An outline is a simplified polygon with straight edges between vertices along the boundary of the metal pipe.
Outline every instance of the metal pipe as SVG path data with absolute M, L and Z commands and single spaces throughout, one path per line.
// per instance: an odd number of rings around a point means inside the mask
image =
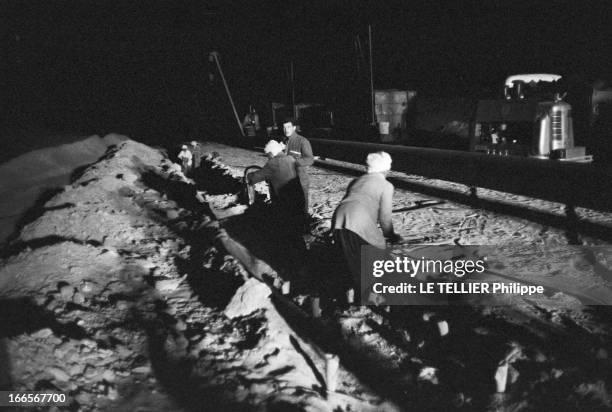
M 371 101 L 371 105 L 372 125 L 376 124 L 375 111 L 375 98 L 374 94 L 373 71 L 373 65 L 372 42 L 372 36 L 371 25 L 368 25 L 369 36 L 369 40 L 370 74 L 370 79 Z
M 214 60 L 216 64 L 220 74 L 227 94 L 229 99 L 236 119 L 240 132 L 243 137 L 245 136 L 240 119 L 235 106 L 228 86 L 222 70 L 220 64 L 218 57 L 218 52 L 214 51 L 209 54 L 209 60 L 212 59 Z
M 393 170 L 438 179 L 459 183 L 471 187 L 478 187 L 495 190 L 602 211 L 612 211 L 612 195 L 609 188 L 609 183 L 612 179 L 612 167 L 601 165 L 545 160 L 510 156 L 506 157 L 493 157 L 481 153 L 370 143 L 320 139 L 309 139 L 314 153 L 321 157 L 363 164 L 368 152 L 387 151 L 393 158 Z
M 297 121 L 297 109 L 295 101 L 295 95 L 294 74 L 294 64 L 292 60 L 291 62 L 290 69 L 291 84 L 292 104 L 293 112 L 293 116 Z

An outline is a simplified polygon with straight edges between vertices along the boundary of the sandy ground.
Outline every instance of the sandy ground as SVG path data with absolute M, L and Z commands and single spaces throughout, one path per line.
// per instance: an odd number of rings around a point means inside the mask
M 0 246 L 9 238 L 19 225 L 33 216 L 24 216 L 24 212 L 38 202 L 42 204 L 58 191 L 70 182 L 73 176 L 79 169 L 97 161 L 105 153 L 109 146 L 114 145 L 127 138 L 123 136 L 110 134 L 103 139 L 96 135 L 85 139 L 77 139 L 73 137 L 67 137 L 61 140 L 70 142 L 48 148 L 42 148 L 22 154 L 0 165 Z M 60 139 L 56 137 L 50 141 Z
M 325 280 L 339 276 L 334 267 L 324 265 L 332 252 L 325 232 L 331 216 L 352 176 L 336 169 L 311 168 L 312 208 L 315 218 L 308 239 L 308 270 L 292 281 L 291 295 L 282 295 L 270 284 L 248 276 L 254 266 L 285 277 L 292 276 L 288 255 L 267 222 L 265 201 L 248 208 L 240 196 L 243 167 L 266 162 L 260 153 L 212 143 L 202 144 L 207 157 L 196 182 L 186 178 L 164 153 L 130 140 L 120 143 L 97 162 L 72 176 L 71 182 L 36 208 L 35 216 L 3 250 L 0 271 L 0 362 L 0 387 L 18 390 L 59 390 L 70 394 L 70 410 L 352 410 L 603 410 L 611 408 L 610 351 L 611 312 L 605 306 L 586 306 L 575 291 L 605 297 L 610 285 L 603 256 L 594 264 L 580 259 L 550 259 L 555 254 L 516 254 L 496 269 L 498 273 L 526 281 L 550 281 L 556 289 L 553 293 L 531 299 L 515 298 L 504 306 L 408 307 L 389 312 L 375 307 L 340 308 L 332 301 L 323 304 L 323 317 L 312 318 L 311 302 Z M 394 222 L 401 234 L 415 244 L 451 243 L 501 245 L 517 250 L 532 243 L 573 253 L 563 230 L 399 189 L 394 196 Z M 336 391 L 328 391 L 326 354 L 340 357 Z M 552 211 L 559 206 L 497 193 L 482 195 Z M 587 211 L 579 211 L 600 224 L 609 224 L 609 216 Z M 394 177 L 443 186 L 453 185 L 395 173 Z M 506 392 L 496 393 L 495 374 L 506 377 Z M 583 244 L 607 246 L 602 240 L 582 237 Z M 528 262 L 541 270 L 521 273 Z M 244 246 L 250 261 L 234 252 Z M 443 324 L 450 330 L 442 337 Z

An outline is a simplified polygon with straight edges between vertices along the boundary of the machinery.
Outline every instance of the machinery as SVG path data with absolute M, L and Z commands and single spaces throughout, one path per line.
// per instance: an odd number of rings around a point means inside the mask
M 470 150 L 498 156 L 526 156 L 544 159 L 554 159 L 587 162 L 592 161 L 592 156 L 586 156 L 585 147 L 574 145 L 574 129 L 571 105 L 563 100 L 566 94 L 560 82 L 561 76 L 553 74 L 522 74 L 508 77 L 505 82 L 503 99 L 491 100 L 479 100 L 471 129 Z

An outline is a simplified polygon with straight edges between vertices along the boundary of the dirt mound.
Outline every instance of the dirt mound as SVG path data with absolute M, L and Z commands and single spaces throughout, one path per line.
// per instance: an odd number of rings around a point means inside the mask
M 94 162 L 104 155 L 108 148 L 126 140 L 125 136 L 110 134 L 102 138 L 95 135 L 80 141 L 49 148 L 35 150 L 10 160 L 0 166 L 0 246 L 24 219 L 23 213 L 27 210 L 42 204 L 57 190 L 67 184 L 81 168 Z

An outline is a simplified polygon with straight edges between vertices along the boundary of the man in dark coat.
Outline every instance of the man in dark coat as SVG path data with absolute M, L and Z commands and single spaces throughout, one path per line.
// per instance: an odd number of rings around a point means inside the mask
M 307 171 L 307 168 L 314 163 L 314 158 L 311 145 L 307 139 L 296 132 L 297 128 L 296 121 L 290 117 L 283 122 L 283 129 L 284 133 L 287 138 L 285 152 L 288 155 L 296 159 L 297 165 L 297 171 L 300 183 L 303 191 L 304 203 L 304 211 L 308 216 L 309 210 L 309 179 Z
M 264 152 L 268 155 L 269 159 L 263 169 L 247 174 L 247 180 L 249 184 L 254 184 L 265 180 L 270 186 L 270 194 L 272 203 L 290 216 L 298 217 L 302 212 L 304 205 L 304 201 L 301 190 L 295 159 L 283 153 L 283 145 L 274 140 L 270 140 L 265 147 Z
M 304 265 L 306 249 L 304 241 L 301 235 L 301 228 L 304 206 L 304 199 L 296 167 L 297 162 L 294 158 L 283 153 L 283 144 L 271 139 L 265 146 L 264 151 L 269 158 L 263 169 L 247 174 L 247 180 L 249 184 L 265 181 L 270 185 L 270 195 L 274 208 L 267 226 L 275 231 L 274 236 L 278 243 L 277 249 L 287 263 L 289 276 L 295 276 Z

